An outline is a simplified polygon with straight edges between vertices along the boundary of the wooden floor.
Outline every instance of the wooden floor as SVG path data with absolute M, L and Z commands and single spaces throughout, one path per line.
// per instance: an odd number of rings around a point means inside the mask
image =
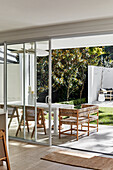
M 85 168 L 74 167 L 70 166 L 62 165 L 57 163 L 53 163 L 48 161 L 41 160 L 40 158 L 46 154 L 47 154 L 53 150 L 54 149 L 56 148 L 52 147 L 53 148 L 48 147 L 39 145 L 36 145 L 25 143 L 14 141 L 9 141 L 9 150 L 11 166 L 11 170 L 58 170 L 56 169 L 63 170 L 84 170 Z M 5 165 L 1 167 L 0 166 L 0 170 L 6 170 L 6 166 Z

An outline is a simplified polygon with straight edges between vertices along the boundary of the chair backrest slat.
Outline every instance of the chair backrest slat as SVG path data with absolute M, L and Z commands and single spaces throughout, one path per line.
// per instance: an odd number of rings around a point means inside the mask
M 59 109 L 59 112 L 60 116 L 71 116 L 76 117 L 77 115 L 77 110 L 73 109 Z
M 97 113 L 98 111 L 99 106 L 98 108 L 98 106 L 90 105 L 82 105 L 82 108 L 80 109 L 59 109 L 59 115 L 62 116 L 68 116 L 77 117 L 77 113 L 79 117 L 86 116 L 89 114 L 93 113 Z

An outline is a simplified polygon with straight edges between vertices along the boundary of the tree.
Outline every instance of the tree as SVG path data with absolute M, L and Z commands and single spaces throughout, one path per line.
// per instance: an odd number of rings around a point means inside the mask
M 78 71 L 78 70 L 82 61 L 81 60 L 81 54 L 79 49 L 69 49 L 64 50 L 54 50 L 52 54 L 52 58 L 53 72 L 52 70 L 53 78 L 53 87 L 57 88 L 57 90 L 60 86 L 65 87 L 66 87 L 67 91 L 67 100 L 69 100 L 70 94 L 74 93 L 77 89 L 78 91 L 78 85 L 80 82 L 78 78 L 77 79 Z
M 38 57 L 37 60 L 37 96 L 39 97 L 40 94 L 45 91 L 47 94 L 48 86 L 48 78 L 49 80 L 48 75 L 48 57 Z
M 78 90 L 80 91 L 80 97 L 81 99 L 84 88 L 84 85 L 86 80 L 86 76 L 88 65 L 98 65 L 100 60 L 99 56 L 104 53 L 102 47 L 88 47 L 86 48 L 80 48 L 61 50 L 54 50 L 52 55 L 53 55 L 52 59 L 53 67 L 53 78 L 54 82 L 53 86 L 58 88 L 61 86 L 66 87 L 67 91 L 67 100 L 69 100 L 70 95 Z M 100 65 L 102 64 L 101 62 Z
M 81 83 L 80 86 L 80 98 L 81 98 L 83 93 L 85 81 L 86 81 L 86 74 L 88 74 L 88 65 L 101 65 L 104 63 L 100 62 L 101 60 L 99 57 L 100 55 L 105 54 L 104 48 L 102 47 L 87 47 L 85 48 L 80 48 L 82 62 L 79 68 L 79 75 Z

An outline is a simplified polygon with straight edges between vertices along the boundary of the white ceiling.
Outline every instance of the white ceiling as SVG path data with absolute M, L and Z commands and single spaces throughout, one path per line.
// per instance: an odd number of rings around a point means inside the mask
M 79 21 L 84 20 L 94 19 L 101 18 L 113 17 L 113 0 L 92 0 L 42 0 L 0 0 L 0 31 L 6 31 L 16 29 L 31 27 L 40 26 L 46 25 L 63 23 Z

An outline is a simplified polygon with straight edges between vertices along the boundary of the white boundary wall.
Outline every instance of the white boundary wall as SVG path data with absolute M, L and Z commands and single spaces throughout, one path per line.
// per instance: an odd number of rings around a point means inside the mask
M 93 102 L 98 100 L 98 93 L 101 87 L 102 88 L 113 88 L 113 68 L 109 68 L 96 66 L 88 66 L 88 102 L 89 104 Z M 102 83 L 102 87 L 101 85 Z

